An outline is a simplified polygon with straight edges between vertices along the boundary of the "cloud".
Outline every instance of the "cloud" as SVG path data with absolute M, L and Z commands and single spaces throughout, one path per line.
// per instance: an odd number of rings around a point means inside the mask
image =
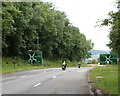
M 86 39 L 91 39 L 94 44 L 94 49 L 104 50 L 108 50 L 109 49 L 106 45 L 109 41 L 108 35 L 109 33 L 109 29 L 108 27 L 94 28 L 94 26 L 95 26 L 98 19 L 101 19 L 108 18 L 108 15 L 109 11 L 116 10 L 118 9 L 113 5 L 114 1 L 115 0 L 45 0 L 43 1 L 48 1 L 53 3 L 60 11 L 64 11 L 67 15 L 67 17 L 73 25 L 79 28 L 81 33 L 86 34 L 84 35 L 88 38 Z

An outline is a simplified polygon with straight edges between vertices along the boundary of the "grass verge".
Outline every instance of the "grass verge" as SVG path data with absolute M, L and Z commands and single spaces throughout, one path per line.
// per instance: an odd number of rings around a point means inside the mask
M 93 69 L 90 73 L 90 76 L 91 80 L 96 81 L 98 81 L 96 83 L 92 83 L 92 85 L 93 87 L 101 89 L 106 91 L 110 93 L 108 94 L 118 94 L 118 86 L 119 88 L 118 83 L 118 66 L 116 65 L 107 65 L 103 67 L 97 67 Z
M 43 63 L 42 64 L 38 63 L 34 64 L 30 64 L 26 61 L 25 61 L 22 59 L 17 57 L 15 58 L 3 58 L 2 61 L 2 73 L 7 73 L 21 71 L 35 69 L 50 68 L 54 66 L 55 67 L 59 67 L 60 65 L 59 61 L 60 62 L 59 60 L 53 61 L 47 60 L 43 60 Z M 15 60 L 16 64 L 14 65 L 13 63 Z
M 51 68 L 55 67 L 53 68 L 57 67 L 60 68 L 61 66 L 61 60 L 48 60 L 44 59 L 42 64 L 32 64 L 34 65 L 27 63 L 29 62 L 25 61 L 24 60 L 17 57 L 15 58 L 2 58 L 2 73 L 7 73 L 21 71 L 25 70 L 38 69 L 47 68 Z M 67 61 L 67 65 L 68 63 L 67 67 L 78 67 L 76 66 L 78 62 L 74 61 L 74 62 Z M 86 67 L 88 65 L 83 63 L 82 62 L 82 67 Z M 13 63 L 13 62 L 15 61 L 16 62 L 15 67 Z

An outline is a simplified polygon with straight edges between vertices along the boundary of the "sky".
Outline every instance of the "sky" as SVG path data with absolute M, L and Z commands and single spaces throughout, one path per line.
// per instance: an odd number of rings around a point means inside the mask
M 73 25 L 79 28 L 80 32 L 84 34 L 86 36 L 87 40 L 91 39 L 94 44 L 94 48 L 92 49 L 99 50 L 111 50 L 105 45 L 109 43 L 109 36 L 108 38 L 109 32 L 109 27 L 103 26 L 105 27 L 95 27 L 97 24 L 98 19 L 102 20 L 106 18 L 108 18 L 108 13 L 111 11 L 117 11 L 117 8 L 115 6 L 115 0 L 42 0 L 44 1 L 53 3 L 54 6 L 55 4 L 56 9 L 62 11 L 64 11 L 66 13 L 67 17 L 70 21 L 72 24 Z

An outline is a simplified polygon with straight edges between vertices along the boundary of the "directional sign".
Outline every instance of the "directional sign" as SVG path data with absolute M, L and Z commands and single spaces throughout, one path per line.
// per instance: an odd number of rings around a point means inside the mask
M 37 50 L 35 51 L 30 50 L 30 51 L 27 52 L 24 56 L 24 60 L 29 60 L 27 61 L 31 64 L 38 63 L 42 63 L 42 51 Z
M 100 64 L 117 64 L 118 57 L 117 54 L 100 54 Z
M 28 63 L 29 61 L 32 65 L 35 61 L 37 61 L 37 59 L 35 59 L 34 55 L 35 57 L 35 53 L 31 54 L 29 52 L 29 58 Z

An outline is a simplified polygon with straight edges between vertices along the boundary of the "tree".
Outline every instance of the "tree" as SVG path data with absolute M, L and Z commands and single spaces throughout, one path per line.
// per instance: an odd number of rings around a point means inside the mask
M 89 59 L 88 64 L 97 64 L 97 63 L 96 59 L 92 59 L 94 60 L 90 60 Z
M 3 3 L 2 4 L 2 30 L 3 34 L 2 36 L 3 40 L 2 45 L 3 52 L 3 56 L 23 56 L 26 51 L 31 50 L 35 50 L 39 49 L 39 50 L 43 51 L 43 56 L 44 58 L 53 59 L 61 59 L 63 58 L 68 59 L 72 61 L 74 60 L 81 61 L 86 58 L 88 54 L 89 56 L 89 50 L 91 50 L 93 46 L 92 42 L 90 40 L 86 40 L 86 38 L 84 34 L 80 33 L 79 29 L 71 24 L 69 20 L 67 18 L 65 13 L 58 10 L 55 10 L 53 5 L 51 3 L 37 2 L 5 2 Z M 38 46 L 36 42 L 38 40 L 39 40 L 39 44 Z
M 110 41 L 109 44 L 107 44 L 111 50 L 111 53 L 115 53 L 118 54 L 118 55 L 120 59 L 120 12 L 118 9 L 118 12 L 112 12 L 114 11 L 109 12 L 109 16 L 111 16 L 107 19 L 104 19 L 101 24 L 103 26 L 110 26 L 110 30 L 109 37 Z M 117 6 L 119 9 L 120 5 L 120 2 L 117 2 Z

